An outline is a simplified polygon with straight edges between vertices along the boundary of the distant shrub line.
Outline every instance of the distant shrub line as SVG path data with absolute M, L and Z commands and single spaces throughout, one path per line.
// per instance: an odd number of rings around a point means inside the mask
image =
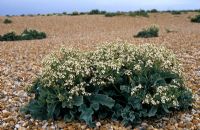
M 38 14 L 34 15 L 32 14 L 24 15 L 26 14 L 19 15 L 23 17 L 26 16 L 31 16 L 29 17 L 37 16 L 63 16 L 67 15 L 71 16 L 82 15 L 88 14 L 86 15 L 105 15 L 106 17 L 110 17 L 122 15 L 131 16 L 143 16 L 148 17 L 148 13 L 170 13 L 174 15 L 178 15 L 182 13 L 193 12 L 200 12 L 200 9 L 194 10 L 172 10 L 160 11 L 156 9 L 147 10 L 143 10 L 133 11 L 125 12 L 121 11 L 113 12 L 102 11 L 97 9 L 94 9 L 88 12 L 81 12 L 75 11 L 71 13 L 63 12 L 64 13 L 59 13 L 43 14 Z M 6 15 L 7 17 L 11 17 L 10 15 Z M 15 16 L 17 15 L 13 15 L 11 16 Z
M 27 40 L 42 39 L 46 38 L 46 33 L 42 32 L 38 32 L 37 30 L 26 29 L 19 35 L 18 35 L 14 32 L 10 32 L 3 35 L 1 36 L 0 34 L 0 41 L 12 41 Z

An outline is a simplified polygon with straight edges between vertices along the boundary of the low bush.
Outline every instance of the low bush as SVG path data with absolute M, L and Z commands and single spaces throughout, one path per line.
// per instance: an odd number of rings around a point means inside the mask
M 191 18 L 191 22 L 200 23 L 200 15 L 196 15 L 195 17 Z
M 156 13 L 160 12 L 156 9 L 153 9 L 148 12 L 152 13 Z
M 67 15 L 67 12 L 64 12 L 61 14 L 66 15 Z
M 66 122 L 71 122 L 75 120 L 85 121 L 90 127 L 95 127 L 95 122 L 102 119 L 109 119 L 121 121 L 125 125 L 139 123 L 144 118 L 161 116 L 174 110 L 180 110 L 190 108 L 193 101 L 192 96 L 192 92 L 185 86 L 180 66 L 174 54 L 170 51 L 163 47 L 157 47 L 149 44 L 137 46 L 122 43 L 120 44 L 112 44 L 101 47 L 95 51 L 87 52 L 83 52 L 63 49 L 58 53 L 50 55 L 43 63 L 44 67 L 42 73 L 35 81 L 32 86 L 28 87 L 28 92 L 35 94 L 34 98 L 25 106 L 20 110 L 26 114 L 30 114 L 34 118 L 43 120 L 52 119 L 59 119 L 63 118 Z
M 158 37 L 159 33 L 159 28 L 155 26 L 151 26 L 151 27 L 145 29 L 145 28 L 141 31 L 137 33 L 138 34 L 134 36 L 136 37 L 148 38 L 153 37 Z
M 116 16 L 116 13 L 113 13 L 109 12 L 105 14 L 105 17 L 111 17 Z
M 130 11 L 128 15 L 131 16 L 136 17 L 134 16 L 138 16 L 149 17 L 148 13 L 144 10 L 141 10 L 137 11 L 133 11 L 135 12 Z
M 38 32 L 37 30 L 28 29 L 30 30 L 27 29 L 23 31 L 21 35 L 21 39 L 24 40 L 29 40 L 38 39 L 42 39 L 46 38 L 46 33 L 42 32 Z
M 14 32 L 10 32 L 8 33 L 7 33 L 2 36 L 0 34 L 0 41 L 11 41 L 20 40 L 20 36 L 16 35 L 16 33 Z
M 100 14 L 106 14 L 106 11 L 100 11 Z
M 11 19 L 4 19 L 3 23 L 5 24 L 9 24 L 13 22 L 12 21 Z
M 174 15 L 180 15 L 181 13 L 181 11 L 171 11 L 171 14 Z
M 26 30 L 28 29 L 24 30 L 20 35 L 18 35 L 14 32 L 12 32 L 5 34 L 2 36 L 0 34 L 0 41 L 11 41 L 26 40 L 41 39 L 42 39 L 46 38 L 46 34 L 43 32 L 39 32 L 36 30 Z
M 47 16 L 53 16 L 53 14 L 49 14 L 51 13 L 47 14 L 45 15 Z
M 74 16 L 79 15 L 79 12 L 75 11 L 74 12 L 73 11 L 71 15 Z
M 98 9 L 94 9 L 89 12 L 90 15 L 100 14 L 100 11 Z

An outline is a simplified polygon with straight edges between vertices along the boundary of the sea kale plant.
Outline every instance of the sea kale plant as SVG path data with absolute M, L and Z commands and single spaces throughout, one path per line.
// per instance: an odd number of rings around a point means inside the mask
M 10 19 L 6 19 L 2 22 L 5 24 L 9 24 L 12 23 L 12 20 Z
M 95 127 L 95 122 L 102 119 L 108 119 L 120 121 L 125 125 L 133 125 L 143 120 L 141 119 L 152 117 L 158 117 L 176 110 L 181 110 L 190 108 L 193 101 L 192 92 L 185 86 L 181 68 L 174 54 L 169 50 L 163 47 L 159 47 L 149 44 L 136 46 L 125 43 L 117 43 L 103 46 L 94 51 L 88 52 L 84 52 L 72 50 L 62 49 L 59 53 L 55 53 L 46 58 L 43 63 L 44 67 L 42 73 L 35 81 L 32 86 L 28 87 L 28 92 L 35 94 L 34 98 L 22 109 L 22 112 L 31 114 L 34 118 L 43 120 L 50 119 L 59 119 L 63 118 L 66 122 L 71 122 L 75 120 L 84 121 L 91 127 Z
M 10 32 L 3 35 L 1 36 L 0 34 L 0 41 L 12 41 L 27 40 L 42 39 L 46 38 L 47 37 L 45 32 L 40 32 L 36 30 L 30 29 L 26 29 L 19 35 L 18 35 L 14 32 Z
M 200 15 L 196 15 L 195 17 L 191 18 L 191 22 L 200 23 Z
M 145 38 L 158 37 L 159 33 L 159 28 L 157 26 L 153 25 L 153 26 L 147 28 L 143 28 L 142 30 L 137 33 L 138 34 L 133 37 L 136 37 Z

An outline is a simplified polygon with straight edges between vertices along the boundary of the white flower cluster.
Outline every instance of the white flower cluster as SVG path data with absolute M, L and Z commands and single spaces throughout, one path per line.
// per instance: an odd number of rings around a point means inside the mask
M 139 73 L 145 69 L 150 69 L 153 67 L 159 68 L 162 70 L 172 71 L 178 74 L 181 74 L 181 71 L 176 59 L 172 52 L 163 47 L 157 47 L 153 45 L 149 44 L 141 45 L 137 46 L 128 44 L 119 43 L 115 44 L 109 44 L 101 47 L 94 51 L 90 52 L 83 52 L 71 50 L 62 49 L 58 54 L 54 54 L 50 56 L 44 60 L 44 68 L 42 72 L 42 82 L 45 87 L 64 87 L 68 89 L 71 95 L 91 95 L 85 91 L 85 86 L 96 86 L 105 87 L 109 85 L 107 84 L 112 84 L 116 81 L 116 77 L 120 74 L 121 69 L 124 68 L 125 69 L 124 74 L 128 76 L 132 75 L 134 73 Z M 150 98 L 152 96 L 148 95 L 144 102 L 149 103 L 156 104 L 150 99 L 154 99 L 154 97 Z M 140 85 L 132 89 L 131 96 L 143 86 Z M 163 102 L 169 99 L 163 97 Z M 171 98 L 168 100 L 173 100 Z M 157 91 L 161 91 L 160 89 Z
M 148 94 L 146 95 L 144 101 L 143 99 L 143 104 L 146 104 L 159 105 L 160 103 L 165 104 L 170 104 L 175 107 L 179 106 L 179 104 L 176 97 L 174 92 L 172 91 L 175 89 L 177 89 L 177 86 L 173 85 L 170 85 L 166 86 L 158 86 L 156 89 L 156 93 L 152 95 L 150 94 Z
M 131 89 L 131 96 L 133 96 L 143 88 L 143 87 L 140 83 L 137 87 L 136 85 L 135 87 Z

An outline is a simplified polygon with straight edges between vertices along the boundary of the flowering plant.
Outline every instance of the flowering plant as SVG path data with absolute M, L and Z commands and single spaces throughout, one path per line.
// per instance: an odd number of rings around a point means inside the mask
M 40 76 L 29 89 L 29 92 L 35 93 L 35 98 L 23 109 L 25 113 L 30 113 L 34 118 L 41 119 L 47 119 L 51 118 L 56 119 L 61 117 L 67 122 L 75 120 L 83 120 L 92 127 L 95 126 L 95 121 L 101 119 L 110 118 L 114 120 L 120 120 L 125 125 L 137 123 L 143 118 L 157 116 L 167 113 L 175 109 L 186 109 L 191 106 L 193 100 L 191 91 L 185 87 L 181 68 L 174 54 L 169 50 L 163 47 L 159 47 L 148 44 L 136 46 L 124 43 L 116 43 L 103 46 L 94 51 L 88 52 L 83 52 L 63 49 L 57 54 L 53 54 L 44 60 L 44 68 Z

